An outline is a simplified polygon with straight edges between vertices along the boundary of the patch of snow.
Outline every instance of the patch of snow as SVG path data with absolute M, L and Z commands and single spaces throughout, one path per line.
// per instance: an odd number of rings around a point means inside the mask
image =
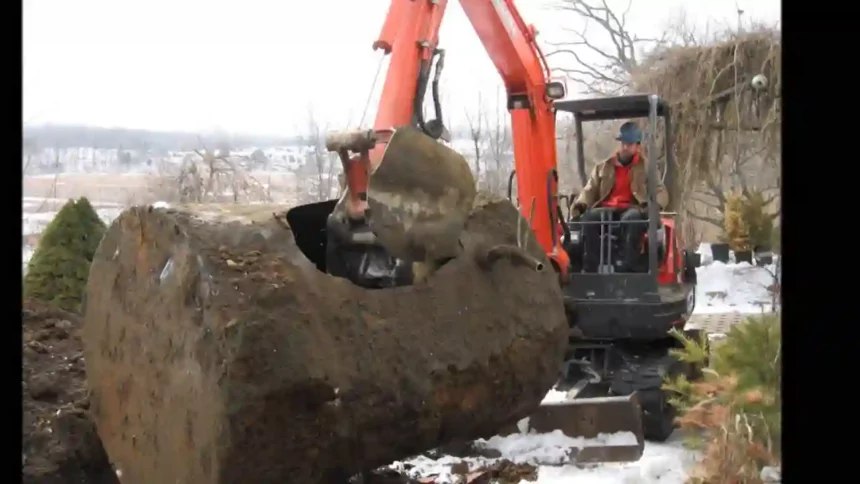
M 527 417 L 517 422 L 517 427 L 520 433 L 527 433 L 529 428 L 530 417 Z
M 552 403 L 563 402 L 567 400 L 567 392 L 557 390 L 553 387 L 545 396 L 541 403 L 545 403 L 543 404 Z
M 65 203 L 70 199 L 66 198 L 37 197 L 22 197 L 23 202 L 32 204 L 53 203 Z M 95 207 L 122 207 L 121 203 L 93 200 L 90 203 Z M 123 185 L 117 185 L 120 187 L 126 187 Z
M 775 264 L 764 266 L 754 266 L 744 262 L 738 264 L 732 263 L 727 264 L 716 261 L 697 268 L 698 281 L 696 291 L 696 306 L 695 313 L 722 313 L 726 312 L 759 313 L 763 311 L 769 312 L 771 308 L 771 295 L 767 288 L 774 283 Z
M 29 235 L 40 234 L 55 216 L 57 212 L 40 212 L 38 213 L 24 213 L 22 216 L 22 235 Z
M 151 205 L 155 208 L 170 208 L 170 204 L 168 202 L 162 201 L 157 201 Z
M 764 466 L 760 474 L 760 478 L 766 483 L 777 483 L 781 482 L 781 468 L 773 466 Z
M 538 484 L 560 484 L 569 482 L 599 484 L 635 483 L 640 484 L 660 483 L 665 484 L 683 484 L 687 477 L 687 472 L 697 461 L 699 454 L 683 447 L 680 437 L 674 437 L 664 444 L 647 443 L 640 461 L 624 463 L 600 463 L 576 465 L 564 465 L 569 459 L 570 448 L 592 445 L 626 445 L 636 440 L 632 433 L 602 435 L 595 439 L 573 439 L 556 431 L 548 434 L 516 434 L 504 437 L 495 436 L 486 441 L 478 440 L 476 445 L 494 449 L 502 453 L 500 458 L 467 457 L 463 458 L 444 456 L 436 460 L 423 456 L 408 461 L 393 463 L 392 468 L 399 470 L 408 469 L 409 476 L 416 477 L 436 476 L 436 483 L 450 483 L 457 482 L 450 471 L 452 465 L 461 462 L 467 462 L 470 469 L 486 466 L 499 459 L 508 459 L 516 463 L 529 463 L 538 467 Z
M 26 273 L 28 263 L 32 256 L 34 252 L 34 248 L 31 246 L 24 246 L 22 249 L 22 273 Z
M 105 209 L 98 209 L 97 212 L 100 217 L 105 223 L 106 225 L 110 225 L 122 212 L 124 208 L 107 208 Z
M 494 436 L 487 440 L 477 440 L 476 444 L 483 447 L 499 451 L 503 457 L 507 458 L 516 463 L 524 463 L 540 465 L 562 465 L 570 460 L 570 449 L 575 448 L 579 449 L 590 446 L 618 446 L 633 445 L 637 443 L 635 435 L 631 432 L 621 432 L 609 434 L 602 433 L 592 439 L 568 437 L 558 430 L 548 433 L 542 433 L 514 434 L 506 436 Z
M 727 335 L 723 333 L 709 333 L 707 336 L 709 341 L 713 342 L 714 341 L 718 341 L 727 338 Z
M 647 442 L 642 456 L 638 462 L 593 464 L 579 467 L 573 466 L 556 467 L 540 466 L 537 482 L 545 484 L 559 484 L 573 482 L 585 484 L 649 484 L 653 483 L 670 484 L 684 484 L 688 477 L 688 471 L 698 460 L 699 454 L 684 447 L 679 437 L 675 437 L 663 444 Z
M 712 251 L 711 244 L 707 243 L 701 243 L 698 248 L 695 252 L 700 255 L 700 261 L 702 266 L 708 265 L 713 262 L 713 256 Z

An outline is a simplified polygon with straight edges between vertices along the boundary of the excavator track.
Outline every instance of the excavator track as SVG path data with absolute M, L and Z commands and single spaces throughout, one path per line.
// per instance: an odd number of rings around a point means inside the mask
M 610 394 L 625 395 L 636 392 L 639 396 L 639 402 L 642 409 L 642 422 L 645 439 L 661 442 L 669 438 L 674 429 L 675 409 L 668 402 L 668 394 L 661 388 L 664 381 L 664 376 L 675 377 L 684 374 L 691 375 L 692 369 L 689 364 L 680 361 L 668 354 L 634 356 L 630 355 L 624 355 L 624 364 L 615 372 L 610 382 Z
M 701 366 L 680 361 L 669 352 L 678 346 L 674 339 L 668 339 L 652 346 L 609 344 L 589 355 L 581 353 L 576 356 L 575 350 L 569 354 L 572 359 L 568 362 L 577 364 L 569 366 L 559 389 L 565 391 L 588 381 L 585 386 L 574 390 L 576 400 L 585 401 L 606 396 L 613 398 L 637 394 L 637 405 L 641 410 L 641 434 L 645 440 L 661 442 L 669 438 L 675 427 L 676 410 L 669 404 L 670 395 L 662 389 L 665 377 L 674 378 L 684 374 L 690 382 L 701 378 Z M 685 329 L 685 337 L 697 340 L 701 338 L 702 331 L 697 329 Z M 577 344 L 579 351 L 588 346 Z

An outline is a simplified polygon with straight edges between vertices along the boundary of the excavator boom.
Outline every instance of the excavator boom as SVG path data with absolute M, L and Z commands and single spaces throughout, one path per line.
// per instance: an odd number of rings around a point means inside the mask
M 538 240 L 562 278 L 566 276 L 569 260 L 567 254 L 560 248 L 558 226 L 561 222 L 557 216 L 558 212 L 555 129 L 555 118 L 551 99 L 564 96 L 563 84 L 550 82 L 550 72 L 536 40 L 536 30 L 524 22 L 512 0 L 459 0 L 465 13 L 500 75 L 506 88 L 508 109 L 510 113 L 518 192 L 519 205 L 524 217 L 530 218 L 529 223 Z

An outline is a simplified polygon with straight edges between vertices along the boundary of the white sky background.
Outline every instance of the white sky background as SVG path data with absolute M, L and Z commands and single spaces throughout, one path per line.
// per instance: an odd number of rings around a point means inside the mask
M 68 123 L 164 130 L 205 131 L 217 130 L 264 134 L 290 134 L 306 125 L 310 107 L 320 123 L 339 130 L 358 123 L 381 55 L 370 50 L 385 17 L 388 0 L 23 0 L 23 121 L 27 124 Z M 461 122 L 465 110 L 475 111 L 477 92 L 493 98 L 501 81 L 456 0 L 450 0 L 440 36 L 440 46 L 447 51 L 444 73 L 444 113 L 449 124 Z M 660 35 L 663 26 L 682 9 L 701 30 L 707 25 L 736 25 L 738 6 L 745 11 L 744 18 L 776 23 L 780 17 L 780 0 L 665 0 L 634 0 L 628 22 L 631 31 L 643 37 Z M 547 7 L 553 0 L 519 0 L 518 7 L 525 20 L 538 28 L 541 41 L 564 41 L 563 27 L 576 28 L 578 20 Z M 627 1 L 611 0 L 610 5 L 623 9 Z M 558 56 L 550 58 L 551 66 L 565 61 Z M 374 106 L 372 102 L 365 125 L 372 119 Z M 376 88 L 380 90 L 385 72 L 384 67 Z

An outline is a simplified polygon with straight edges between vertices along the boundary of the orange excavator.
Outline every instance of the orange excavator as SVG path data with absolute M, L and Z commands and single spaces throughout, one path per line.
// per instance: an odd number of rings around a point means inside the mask
M 619 447 L 610 455 L 599 449 L 592 460 L 628 460 L 640 457 L 644 438 L 664 440 L 672 433 L 674 414 L 661 387 L 663 371 L 695 373 L 668 356 L 674 344 L 669 330 L 682 328 L 692 309 L 690 299 L 695 287 L 695 273 L 674 243 L 672 214 L 661 214 L 656 203 L 649 203 L 649 228 L 643 242 L 643 255 L 649 260 L 647 273 L 628 274 L 612 269 L 612 252 L 617 250 L 618 220 L 601 221 L 601 272 L 587 273 L 583 271 L 578 239 L 580 221 L 563 219 L 559 199 L 555 127 L 557 111 L 573 112 L 577 122 L 580 172 L 583 168 L 581 121 L 651 117 L 649 153 L 653 152 L 658 115 L 668 118 L 670 108 L 655 96 L 626 96 L 578 101 L 560 101 L 566 95 L 564 82 L 553 81 L 546 61 L 536 41 L 536 29 L 521 19 L 513 0 L 462 0 L 458 1 L 503 80 L 511 122 L 515 168 L 510 177 L 517 187 L 516 204 L 545 252 L 562 285 L 571 328 L 569 362 L 559 362 L 567 400 L 541 406 L 529 421 L 532 428 L 543 432 L 558 429 L 571 436 L 628 430 L 636 434 L 638 443 L 632 450 Z M 341 157 L 347 183 L 342 198 L 296 207 L 286 215 L 299 247 L 321 270 L 367 288 L 388 288 L 413 284 L 456 255 L 457 241 L 474 199 L 475 181 L 466 160 L 440 141 L 450 141 L 443 119 L 438 89 L 446 53 L 438 47 L 440 29 L 448 0 L 392 0 L 380 35 L 372 47 L 391 56 L 373 128 L 328 134 L 326 148 Z M 424 101 L 426 91 L 431 91 L 436 118 L 424 119 Z M 653 163 L 648 169 L 649 187 L 654 187 L 659 175 Z M 667 121 L 665 137 L 667 151 L 671 151 Z

